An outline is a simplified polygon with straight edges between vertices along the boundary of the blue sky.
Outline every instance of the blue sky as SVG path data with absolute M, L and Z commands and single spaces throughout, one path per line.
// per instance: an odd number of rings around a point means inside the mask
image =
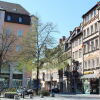
M 75 28 L 73 27 L 79 26 L 82 21 L 82 15 L 86 12 L 98 2 L 98 0 L 2 0 L 0 1 L 4 1 L 16 3 L 20 4 L 25 8 L 32 14 L 37 15 L 41 19 L 43 23 L 49 22 L 53 22 L 56 26 L 57 24 L 57 29 L 58 29 L 60 33 L 53 35 L 55 36 L 57 40 L 61 37 L 63 36 L 67 36 L 69 35 L 69 31 L 73 30 Z

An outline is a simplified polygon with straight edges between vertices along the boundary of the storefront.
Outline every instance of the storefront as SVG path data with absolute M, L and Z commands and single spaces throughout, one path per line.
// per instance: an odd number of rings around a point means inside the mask
M 9 87 L 9 74 L 2 73 L 0 76 L 0 89 L 4 89 Z
M 99 79 L 98 75 L 96 71 L 90 71 L 88 72 L 84 72 L 84 74 L 81 78 L 83 82 L 84 92 L 86 94 L 99 94 Z

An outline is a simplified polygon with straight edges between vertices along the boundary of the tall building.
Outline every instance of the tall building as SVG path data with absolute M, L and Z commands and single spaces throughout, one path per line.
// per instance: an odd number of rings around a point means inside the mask
M 11 3 L 0 1 L 0 34 L 4 32 L 4 30 L 7 34 L 11 34 L 11 33 L 15 35 L 18 39 L 13 45 L 13 52 L 10 53 L 10 56 L 14 56 L 14 54 L 20 51 L 21 47 L 20 43 L 21 43 L 23 35 L 24 37 L 29 31 L 30 33 L 31 23 L 31 17 L 28 11 L 24 9 L 21 5 L 17 4 Z M 16 63 L 12 62 L 9 65 L 9 66 L 4 67 L 4 65 L 1 69 L 0 81 L 0 85 L 3 85 L 1 86 L 5 88 L 8 87 L 12 87 L 25 86 L 26 84 L 26 78 L 25 73 L 18 71 L 16 67 Z M 34 18 L 36 18 L 35 15 Z
M 66 61 L 67 65 L 65 65 L 65 68 L 63 70 L 63 77 L 64 75 L 63 84 L 63 91 L 67 93 L 71 93 L 72 92 L 71 83 L 71 74 L 70 74 L 72 70 L 72 66 L 71 68 L 72 64 L 71 62 L 72 62 L 71 54 L 72 56 L 71 45 L 71 33 L 70 35 L 67 39 L 66 37 L 65 44 L 64 51 L 66 55 Z
M 98 10 L 98 7 L 100 7 L 100 2 L 97 3 L 97 4 L 88 11 L 82 16 L 83 18 L 83 50 L 84 48 L 83 57 L 83 63 L 84 61 L 83 68 L 83 77 L 82 77 L 84 85 L 84 92 L 87 93 L 96 94 L 100 93 L 100 78 L 99 80 L 100 74 L 100 28 L 99 24 L 100 18 L 100 10 Z
M 77 27 L 71 32 L 72 36 L 71 38 L 72 50 L 72 60 L 80 62 L 79 63 L 78 71 L 81 73 L 82 73 L 83 57 L 83 52 L 82 43 L 83 39 L 82 41 L 83 36 L 81 26 L 78 27 Z M 72 70 L 74 70 L 74 66 L 73 65 Z

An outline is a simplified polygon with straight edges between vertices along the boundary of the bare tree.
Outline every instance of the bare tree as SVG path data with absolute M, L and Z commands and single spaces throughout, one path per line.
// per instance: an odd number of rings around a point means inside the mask
M 38 95 L 39 83 L 39 70 L 43 64 L 44 63 L 42 59 L 44 59 L 45 55 L 45 50 L 46 48 L 50 48 L 54 46 L 54 41 L 53 34 L 58 31 L 55 30 L 56 26 L 55 26 L 51 23 L 46 23 L 45 25 L 41 23 L 39 23 L 41 22 L 37 20 L 37 23 L 35 20 L 35 25 L 33 22 L 32 31 L 32 32 L 27 34 L 25 38 L 24 36 L 22 51 L 20 53 L 20 57 L 18 58 L 21 58 L 21 62 L 27 63 L 31 61 L 31 62 L 35 63 L 33 65 L 35 64 L 35 67 L 37 71 L 37 78 L 36 76 L 37 82 L 37 87 L 36 91 Z
M 1 34 L 0 32 L 0 75 L 1 73 L 1 68 L 3 65 L 4 64 L 9 62 L 12 61 L 12 60 L 14 56 L 10 55 L 12 54 L 12 51 L 14 51 L 14 46 L 15 42 L 17 39 L 17 38 L 14 34 L 9 31 L 9 33 L 5 28 Z

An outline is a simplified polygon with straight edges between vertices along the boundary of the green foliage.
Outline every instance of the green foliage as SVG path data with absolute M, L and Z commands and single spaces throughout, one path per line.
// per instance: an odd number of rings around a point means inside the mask
M 39 95 L 47 96 L 51 96 L 50 95 L 49 91 L 45 90 L 41 90 L 40 92 L 39 90 Z
M 8 88 L 7 90 L 6 88 L 6 93 L 13 93 L 17 91 L 17 89 L 15 88 Z
M 31 69 L 36 69 L 36 64 L 31 62 L 33 61 L 31 60 L 30 60 L 26 62 L 24 61 L 20 61 L 18 65 L 18 68 L 21 72 L 23 69 L 23 68 L 30 72 L 31 71 L 33 70 Z

